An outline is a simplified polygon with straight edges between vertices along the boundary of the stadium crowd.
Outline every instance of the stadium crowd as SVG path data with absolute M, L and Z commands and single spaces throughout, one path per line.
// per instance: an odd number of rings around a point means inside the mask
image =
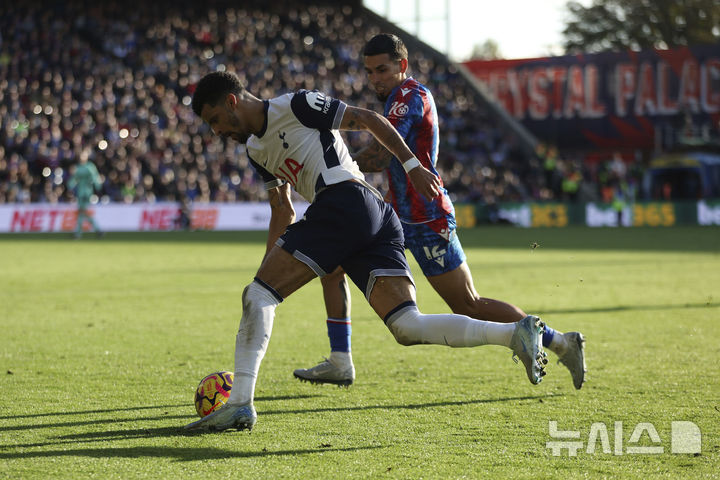
M 367 87 L 360 51 L 366 39 L 383 30 L 357 7 L 327 3 L 300 7 L 298 2 L 243 2 L 241 8 L 223 1 L 95 2 L 79 0 L 5 3 L 0 22 L 0 203 L 67 202 L 73 199 L 66 183 L 80 156 L 88 156 L 103 176 L 99 202 L 225 202 L 265 200 L 266 195 L 244 153 L 244 146 L 235 144 L 223 149 L 222 140 L 204 134 L 206 128 L 192 113 L 190 106 L 194 85 L 206 72 L 224 68 L 238 73 L 250 91 L 264 99 L 300 89 L 318 89 L 350 103 L 381 111 L 382 107 Z M 498 127 L 491 114 L 475 102 L 475 93 L 452 66 L 420 51 L 411 51 L 410 74 L 432 89 L 439 112 L 441 137 L 439 169 L 454 200 L 485 203 L 564 198 L 567 192 L 557 186 L 544 156 L 522 154 L 513 135 Z M 345 135 L 352 150 L 360 148 L 367 140 L 363 133 Z M 381 184 L 383 176 L 375 174 L 370 180 Z

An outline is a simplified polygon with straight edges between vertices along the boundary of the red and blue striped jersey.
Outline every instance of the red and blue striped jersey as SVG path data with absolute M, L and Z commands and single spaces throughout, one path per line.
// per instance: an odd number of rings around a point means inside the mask
M 384 114 L 404 139 L 411 150 L 424 167 L 439 176 L 436 169 L 439 141 L 438 117 L 433 97 L 429 89 L 410 77 L 401 84 L 392 90 L 386 102 Z M 428 201 L 415 190 L 400 162 L 394 156 L 387 169 L 388 173 L 390 201 L 402 222 L 411 224 L 427 223 L 454 213 L 454 209 L 445 189 L 441 188 L 441 194 L 432 201 Z

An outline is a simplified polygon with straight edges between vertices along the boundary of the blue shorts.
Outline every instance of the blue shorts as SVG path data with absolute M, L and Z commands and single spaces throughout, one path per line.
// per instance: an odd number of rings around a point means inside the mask
M 307 265 L 319 276 L 331 273 L 340 265 L 368 299 L 377 277 L 386 276 L 406 276 L 412 281 L 410 269 L 404 254 L 404 240 L 402 226 L 394 210 L 370 189 L 356 182 L 346 181 L 326 188 L 318 193 L 300 221 L 290 225 L 277 242 L 279 246 Z
M 466 256 L 461 245 L 456 232 L 456 222 L 453 215 L 447 215 L 427 223 L 417 224 L 403 224 L 406 248 L 410 250 L 425 276 L 434 276 L 449 272 L 456 269 L 466 260 Z

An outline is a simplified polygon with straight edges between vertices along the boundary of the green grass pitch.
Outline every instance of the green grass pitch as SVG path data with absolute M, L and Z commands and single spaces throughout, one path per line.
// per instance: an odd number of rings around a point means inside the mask
M 568 372 L 551 352 L 548 374 L 540 385 L 532 386 L 507 349 L 491 346 L 468 349 L 398 345 L 353 287 L 353 347 L 358 381 L 349 389 L 300 383 L 291 376 L 294 368 L 312 366 L 328 353 L 320 285 L 316 279 L 278 307 L 271 343 L 260 372 L 256 393 L 258 422 L 252 433 L 184 434 L 180 428 L 196 418 L 192 396 L 198 381 L 209 372 L 233 368 L 234 339 L 241 313 L 241 291 L 252 278 L 264 251 L 265 232 L 110 234 L 100 241 L 89 236 L 78 242 L 60 235 L 4 235 L 0 239 L 0 478 L 203 478 L 319 478 L 719 478 L 720 467 L 720 228 L 626 229 L 522 229 L 504 227 L 460 230 L 478 291 L 485 296 L 511 301 L 561 331 L 580 330 L 587 336 L 587 384 L 575 392 Z M 673 453 L 673 422 L 692 422 L 701 432 L 701 453 Z M 420 310 L 430 314 L 447 310 L 411 261 L 417 279 Z M 582 442 L 574 457 L 564 448 L 556 457 L 547 442 Z M 551 438 L 550 421 L 557 421 L 557 430 L 577 432 L 578 439 Z

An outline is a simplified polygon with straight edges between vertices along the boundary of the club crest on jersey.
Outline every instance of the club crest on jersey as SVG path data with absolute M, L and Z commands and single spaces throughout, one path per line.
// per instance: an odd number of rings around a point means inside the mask
M 405 96 L 413 90 L 411 89 L 405 88 L 401 88 L 401 92 L 403 97 Z
M 388 117 L 401 117 L 408 113 L 409 107 L 405 103 L 399 102 L 393 102 L 393 103 L 388 112 Z
M 428 260 L 433 260 L 438 263 L 442 267 L 444 267 L 444 260 L 443 256 L 445 255 L 446 251 L 444 248 L 440 250 L 440 245 L 435 245 L 430 248 L 426 246 L 422 247 Z
M 306 92 L 305 98 L 309 106 L 315 110 L 319 111 L 323 113 L 327 113 L 330 107 L 330 103 L 327 98 L 323 93 L 316 91 Z

